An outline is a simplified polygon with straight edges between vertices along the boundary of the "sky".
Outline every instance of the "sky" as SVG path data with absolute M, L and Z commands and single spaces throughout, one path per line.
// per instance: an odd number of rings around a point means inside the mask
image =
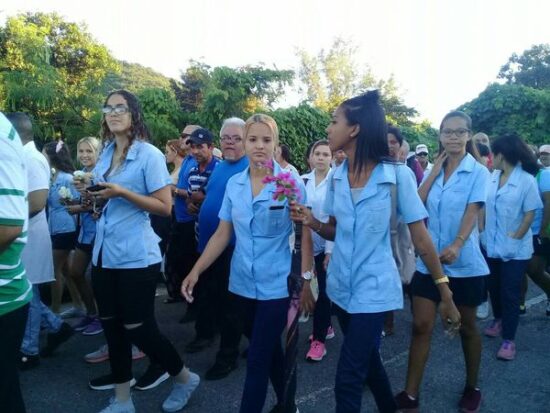
M 57 12 L 68 20 L 85 24 L 94 38 L 108 47 L 114 57 L 147 66 L 167 76 L 178 78 L 191 59 L 200 60 L 212 66 L 224 65 L 233 67 L 261 63 L 280 69 L 298 69 L 296 49 L 303 49 L 312 54 L 328 49 L 337 36 L 349 40 L 358 46 L 356 59 L 360 67 L 367 64 L 377 77 L 386 79 L 393 73 L 407 105 L 416 107 L 422 117 L 437 125 L 445 113 L 478 96 L 488 84 L 495 81 L 500 68 L 514 52 L 519 54 L 535 44 L 550 42 L 550 1 L 546 0 L 385 0 L 381 1 L 359 0 L 324 1 L 304 0 L 217 0 L 180 1 L 104 0 L 87 1 L 35 0 L 3 0 L 0 4 L 0 25 L 8 16 L 27 11 Z M 284 106 L 298 103 L 300 94 L 290 92 Z

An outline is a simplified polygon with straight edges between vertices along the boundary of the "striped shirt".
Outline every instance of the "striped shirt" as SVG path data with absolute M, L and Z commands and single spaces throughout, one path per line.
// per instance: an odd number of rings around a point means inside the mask
M 25 270 L 21 260 L 21 254 L 27 240 L 28 214 L 27 189 L 27 176 L 22 143 L 17 133 L 9 121 L 0 112 L 0 232 L 2 227 L 22 227 L 22 231 L 16 240 L 0 252 L 0 317 L 28 303 L 32 296 L 32 287 L 26 277 Z

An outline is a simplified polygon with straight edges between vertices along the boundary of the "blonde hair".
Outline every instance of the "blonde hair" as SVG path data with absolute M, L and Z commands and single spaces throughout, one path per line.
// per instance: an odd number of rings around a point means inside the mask
M 261 123 L 266 125 L 271 131 L 273 135 L 273 141 L 276 148 L 279 144 L 279 130 L 276 121 L 271 117 L 267 115 L 263 114 L 254 114 L 248 118 L 245 124 L 244 129 L 244 139 L 246 140 L 248 136 L 248 132 L 251 125 L 257 123 Z
M 81 139 L 77 142 L 77 151 L 79 146 L 83 143 L 84 143 L 88 144 L 91 148 L 97 161 L 99 154 L 101 146 L 100 140 L 98 138 L 90 136 L 91 137 L 85 137 Z
M 180 141 L 177 139 L 171 139 L 173 140 L 169 140 L 166 142 L 166 146 L 167 146 L 175 152 L 179 156 L 183 158 L 186 156 L 186 150 L 182 148 Z

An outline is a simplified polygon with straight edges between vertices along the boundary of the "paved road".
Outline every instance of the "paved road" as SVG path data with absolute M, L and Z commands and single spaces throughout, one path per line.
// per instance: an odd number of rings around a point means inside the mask
M 484 338 L 480 385 L 484 399 L 481 412 L 508 413 L 550 413 L 550 317 L 545 316 L 543 298 L 539 289 L 531 285 L 529 293 L 529 307 L 527 315 L 521 318 L 517 341 L 518 355 L 514 362 L 496 361 L 495 355 L 499 345 L 497 340 Z M 86 364 L 81 356 L 102 344 L 103 336 L 87 337 L 77 335 L 65 344 L 53 358 L 43 360 L 40 368 L 22 373 L 22 385 L 28 413 L 49 413 L 66 412 L 95 413 L 106 405 L 111 392 L 98 392 L 87 389 L 87 379 L 108 372 L 108 363 L 92 366 Z M 463 387 L 464 370 L 459 339 L 448 340 L 439 329 L 435 334 L 421 395 L 422 412 L 446 413 L 458 411 L 456 406 Z M 338 329 L 336 338 L 328 342 L 328 355 L 320 364 L 311 364 L 300 359 L 299 368 L 298 406 L 301 413 L 321 413 L 334 411 L 333 383 L 341 338 Z M 226 379 L 213 382 L 203 381 L 183 412 L 189 413 L 209 412 L 224 413 L 237 412 L 244 378 L 245 360 L 241 360 L 239 369 Z M 396 334 L 384 339 L 381 352 L 395 392 L 402 389 L 406 370 L 411 318 L 408 311 L 399 311 L 396 316 Z M 168 305 L 162 304 L 162 291 L 158 298 L 157 313 L 163 330 L 181 352 L 185 344 L 193 338 L 192 324 L 180 325 L 177 321 L 183 311 L 183 306 L 178 304 Z M 139 413 L 159 412 L 162 401 L 170 391 L 170 385 L 166 382 L 156 389 L 145 392 L 134 391 L 134 400 Z M 202 353 L 184 356 L 188 365 L 201 375 L 210 367 L 215 351 L 214 347 Z M 311 321 L 301 325 L 302 336 L 300 354 L 306 354 L 305 336 L 311 331 Z M 376 412 L 370 393 L 366 390 L 362 412 Z M 146 369 L 147 363 L 143 360 L 135 363 L 134 371 L 137 377 Z M 274 404 L 274 396 L 270 389 L 265 411 Z

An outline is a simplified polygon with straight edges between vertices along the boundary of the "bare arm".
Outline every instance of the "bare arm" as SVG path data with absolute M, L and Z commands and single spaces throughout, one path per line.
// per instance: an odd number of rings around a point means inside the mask
M 48 189 L 41 189 L 43 190 L 38 190 L 28 193 L 29 211 L 29 218 L 35 215 L 43 209 L 45 208 L 47 200 L 48 194 Z
M 522 222 L 518 230 L 511 234 L 511 238 L 519 239 L 523 238 L 531 226 L 532 223 L 534 218 L 535 212 L 536 211 L 529 211 L 525 213 L 523 217 Z
M 429 193 L 433 184 L 437 178 L 441 171 L 444 163 L 447 158 L 447 154 L 443 151 L 434 162 L 434 164 L 430 173 L 423 183 L 419 186 L 418 192 L 419 196 L 424 204 L 425 204 Z
M 4 252 L 17 238 L 21 233 L 23 229 L 23 226 L 18 226 L 0 225 L 0 254 Z
M 313 241 L 311 232 L 310 228 L 306 226 L 302 226 L 301 252 L 301 269 L 302 273 L 307 271 L 311 271 L 314 265 L 313 254 Z
M 198 280 L 200 274 L 206 270 L 222 253 L 227 247 L 231 239 L 233 232 L 233 226 L 231 222 L 220 220 L 219 224 L 215 232 L 210 239 L 200 257 L 182 283 L 181 292 L 188 302 L 193 302 L 193 289 Z
M 296 222 L 301 222 L 305 226 L 307 226 L 317 233 L 323 238 L 330 241 L 334 241 L 336 230 L 336 219 L 332 216 L 329 217 L 329 221 L 327 223 L 323 223 L 314 217 L 310 209 L 291 200 L 290 206 L 291 214 L 291 219 Z

